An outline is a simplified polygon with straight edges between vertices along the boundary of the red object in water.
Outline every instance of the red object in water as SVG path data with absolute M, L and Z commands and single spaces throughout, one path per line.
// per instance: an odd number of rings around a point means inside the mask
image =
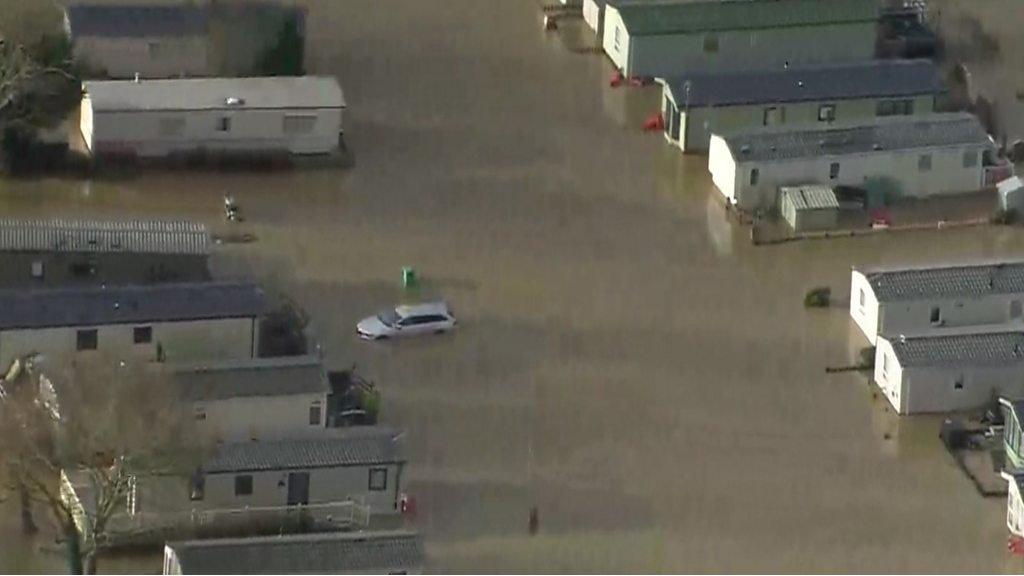
M 624 78 L 620 71 L 616 71 L 612 76 L 610 83 L 611 88 L 617 88 L 623 84 Z
M 891 226 L 892 222 L 891 217 L 888 211 L 884 209 L 875 209 L 870 211 L 870 215 L 872 225 L 878 225 Z
M 634 87 L 643 87 L 646 83 L 645 79 L 638 77 L 631 77 L 629 80 L 629 86 Z
M 1015 555 L 1024 555 L 1024 538 L 1015 535 L 1011 535 L 1008 539 L 1007 545 L 1009 552 Z
M 415 497 L 403 494 L 400 500 L 400 510 L 402 514 L 412 519 L 416 518 L 417 510 L 417 502 Z
M 664 119 L 661 113 L 654 113 L 646 119 L 643 125 L 643 129 L 646 131 L 664 130 L 665 125 L 664 123 Z

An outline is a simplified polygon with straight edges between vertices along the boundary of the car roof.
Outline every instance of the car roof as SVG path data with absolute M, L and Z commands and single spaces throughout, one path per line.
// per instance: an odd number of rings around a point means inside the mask
M 432 315 L 449 315 L 449 309 L 446 302 L 439 302 L 424 303 L 400 305 L 396 306 L 396 313 L 402 317 Z

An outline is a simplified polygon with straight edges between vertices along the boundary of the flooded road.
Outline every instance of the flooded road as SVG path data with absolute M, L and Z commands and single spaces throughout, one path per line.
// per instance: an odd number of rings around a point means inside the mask
M 1009 228 L 985 228 L 752 247 L 747 231 L 727 224 L 701 157 L 683 157 L 638 126 L 657 106 L 657 91 L 607 88 L 611 66 L 602 56 L 573 53 L 580 31 L 543 32 L 535 0 L 416 2 L 401 0 L 310 1 L 310 71 L 338 75 L 349 102 L 346 133 L 357 162 L 353 169 L 246 174 L 161 172 L 88 182 L 56 179 L 0 183 L 0 211 L 10 216 L 169 217 L 203 220 L 219 230 L 223 193 L 235 195 L 258 242 L 221 248 L 213 260 L 218 276 L 249 274 L 292 293 L 309 311 L 331 367 L 356 366 L 383 390 L 383 420 L 408 430 L 410 492 L 417 497 L 432 572 L 765 572 L 1017 572 L 1024 566 L 1006 553 L 1003 500 L 980 498 L 938 442 L 938 418 L 896 419 L 860 376 L 825 376 L 825 365 L 845 364 L 865 342 L 853 330 L 844 309 L 805 312 L 801 300 L 808 287 L 825 284 L 847 293 L 850 266 L 1024 255 L 1024 232 Z M 399 269 L 414 265 L 426 281 L 419 297 L 446 297 L 461 320 L 457 334 L 418 342 L 371 344 L 354 339 L 355 321 L 402 298 Z M 17 515 L 7 514 L 0 540 L 0 570 L 59 570 L 59 556 L 15 554 L 32 545 L 13 537 Z M 540 534 L 526 535 L 531 506 L 539 507 Z M 132 563 L 128 569 L 157 572 L 156 560 Z

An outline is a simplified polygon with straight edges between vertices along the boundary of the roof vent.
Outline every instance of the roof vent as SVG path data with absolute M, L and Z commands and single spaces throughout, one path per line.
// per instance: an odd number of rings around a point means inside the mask
M 797 85 L 799 88 L 803 88 L 804 87 L 804 83 L 801 79 L 801 81 L 798 81 Z
M 245 105 L 245 99 L 238 97 L 226 97 L 225 100 L 225 104 L 230 107 L 243 106 Z
M 751 150 L 749 145 L 745 144 L 741 146 L 740 151 L 743 154 L 749 154 Z
M 906 339 L 907 340 L 905 335 L 902 334 L 898 336 L 901 343 L 906 343 Z
M 119 302 L 114 302 L 113 306 L 114 310 L 118 310 L 120 309 L 120 305 Z
M 824 148 L 826 147 L 827 143 L 825 139 L 821 139 L 818 143 L 819 147 Z
M 881 150 L 882 150 L 882 146 L 880 143 L 876 142 L 872 144 L 872 149 L 876 151 Z
M 140 73 L 136 72 L 133 79 L 134 83 L 140 83 L 141 81 Z

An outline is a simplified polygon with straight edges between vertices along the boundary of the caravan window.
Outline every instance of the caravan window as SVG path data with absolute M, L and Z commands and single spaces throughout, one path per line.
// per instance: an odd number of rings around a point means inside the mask
M 840 173 L 840 163 L 836 162 L 830 163 L 829 176 L 830 180 L 834 180 L 838 178 Z
M 387 478 L 388 472 L 386 468 L 371 468 L 369 471 L 369 485 L 368 487 L 370 491 L 383 491 L 387 489 Z
M 759 169 L 755 168 L 750 171 L 750 185 L 755 187 L 758 183 L 759 179 Z
M 938 307 L 932 307 L 930 313 L 930 321 L 933 325 L 937 325 L 942 323 L 941 313 L 941 309 Z
M 836 106 L 831 104 L 828 104 L 819 106 L 818 120 L 822 122 L 831 122 L 835 121 L 836 117 Z
M 963 159 L 963 168 L 969 168 L 977 166 L 978 162 L 978 153 L 974 150 L 964 152 Z
M 719 38 L 717 34 L 709 33 L 704 36 L 703 45 L 703 49 L 704 53 L 711 54 L 717 53 L 719 49 Z
M 932 167 L 932 154 L 924 154 L 919 157 L 919 161 L 918 166 L 921 172 L 931 171 Z

